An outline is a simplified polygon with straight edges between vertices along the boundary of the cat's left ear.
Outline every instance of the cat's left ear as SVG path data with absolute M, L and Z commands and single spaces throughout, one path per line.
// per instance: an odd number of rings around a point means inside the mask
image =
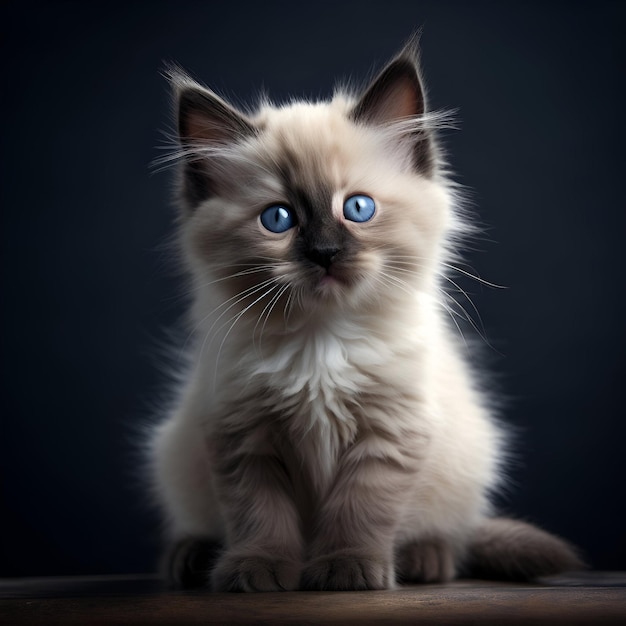
M 406 120 L 417 120 L 426 114 L 426 100 L 419 69 L 418 56 L 418 35 L 415 35 L 401 51 L 377 76 L 365 90 L 354 107 L 351 116 L 355 122 L 376 126 L 386 126 Z M 432 173 L 435 161 L 434 139 L 423 124 L 416 124 L 416 131 L 410 134 L 414 147 L 414 163 L 416 170 L 428 175 Z
M 181 163 L 180 198 L 184 207 L 192 210 L 199 204 L 212 196 L 219 194 L 224 178 L 219 159 L 220 151 L 243 140 L 257 131 L 249 119 L 213 92 L 195 82 L 177 67 L 172 67 L 167 70 L 173 88 L 179 139 L 182 149 L 183 158 Z

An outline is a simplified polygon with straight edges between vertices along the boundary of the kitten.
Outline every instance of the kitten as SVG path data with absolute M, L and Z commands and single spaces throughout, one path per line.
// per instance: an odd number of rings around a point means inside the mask
M 461 572 L 522 580 L 580 566 L 568 544 L 526 523 L 495 517 L 489 496 L 501 481 L 503 436 L 462 356 L 456 334 L 448 327 L 440 283 L 464 224 L 455 208 L 455 193 L 443 167 L 434 135 L 438 117 L 427 111 L 417 60 L 417 43 L 413 39 L 357 98 L 339 91 L 329 103 L 296 102 L 278 108 L 265 103 L 255 115 L 244 114 L 176 69 L 171 74 L 178 112 L 179 152 L 180 249 L 191 278 L 194 297 L 190 319 L 191 365 L 176 408 L 153 432 L 150 449 L 153 487 L 168 523 L 168 575 L 179 584 L 203 584 L 220 591 L 263 591 L 305 589 L 347 590 L 392 588 L 396 581 L 447 581 Z

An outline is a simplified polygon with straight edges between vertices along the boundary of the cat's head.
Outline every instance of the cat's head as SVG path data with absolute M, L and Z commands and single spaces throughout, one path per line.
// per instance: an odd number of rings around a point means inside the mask
M 355 97 L 340 92 L 329 102 L 314 103 L 298 102 L 278 108 L 265 103 L 255 115 L 244 114 L 178 71 L 172 74 L 176 97 L 181 154 L 179 195 L 182 212 L 183 247 L 199 282 L 211 282 L 242 311 L 298 309 L 314 313 L 321 307 L 363 307 L 379 305 L 417 288 L 434 275 L 451 221 L 449 189 L 442 175 L 416 56 L 416 43 L 410 43 L 394 58 L 361 94 Z

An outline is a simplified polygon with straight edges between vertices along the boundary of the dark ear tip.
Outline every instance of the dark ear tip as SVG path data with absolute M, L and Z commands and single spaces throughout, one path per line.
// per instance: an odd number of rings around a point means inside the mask
M 421 82 L 420 57 L 421 57 L 420 50 L 421 29 L 411 35 L 399 52 L 391 61 L 389 66 L 394 68 L 407 74 L 415 76 L 418 81 Z
M 387 76 L 394 78 L 407 78 L 412 82 L 419 84 L 421 84 L 419 68 L 415 60 L 409 57 L 399 56 L 391 62 L 387 69 Z
M 216 143 L 228 143 L 243 136 L 253 134 L 255 130 L 254 123 L 244 114 L 240 112 L 212 91 L 198 83 L 185 74 L 179 74 L 173 79 L 175 112 L 178 122 L 179 136 L 183 141 L 187 140 Z
M 189 88 L 196 83 L 190 76 L 181 66 L 174 62 L 164 62 L 161 74 L 169 83 L 173 93 L 176 95 L 185 88 Z
M 414 49 L 407 44 L 388 64 L 378 75 L 365 91 L 353 109 L 352 116 L 354 120 L 377 121 L 381 124 L 395 119 L 423 114 L 425 110 L 425 97 L 417 59 L 412 51 Z
M 418 62 L 420 55 L 420 44 L 423 31 L 422 27 L 413 32 L 409 37 L 400 51 L 398 56 L 410 59 L 415 63 Z
M 206 101 L 206 98 L 198 90 L 187 84 L 181 84 L 176 86 L 176 90 L 175 94 L 180 112 L 186 111 L 190 109 L 201 108 Z

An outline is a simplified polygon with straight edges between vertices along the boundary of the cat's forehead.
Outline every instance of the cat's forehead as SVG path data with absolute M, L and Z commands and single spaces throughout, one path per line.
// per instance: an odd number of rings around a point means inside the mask
M 302 101 L 294 101 L 289 104 L 280 106 L 267 105 L 262 107 L 258 113 L 257 120 L 260 124 L 270 135 L 290 133 L 296 135 L 306 136 L 312 131 L 327 131 L 345 129 L 349 123 L 350 101 L 344 98 L 340 97 L 329 101 L 312 102 Z M 328 135 L 324 133 L 322 140 Z
M 351 179 L 363 173 L 364 165 L 374 151 L 374 138 L 353 123 L 348 117 L 349 103 L 341 99 L 326 103 L 314 103 L 298 102 L 281 108 L 267 107 L 260 112 L 258 120 L 263 130 L 259 138 L 263 152 L 278 169 L 289 185 L 309 186 L 322 181 L 335 189 L 353 184 Z

